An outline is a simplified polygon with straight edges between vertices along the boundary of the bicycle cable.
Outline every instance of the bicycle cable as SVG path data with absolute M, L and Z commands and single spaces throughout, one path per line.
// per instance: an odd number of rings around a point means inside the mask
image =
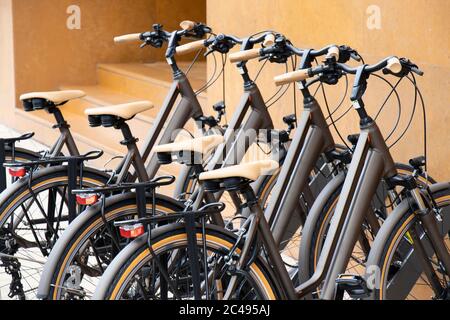
M 408 76 L 405 77 L 410 81 L 414 88 L 414 97 L 413 110 L 407 125 L 397 140 L 388 147 L 390 148 L 394 147 L 404 136 L 411 126 L 415 113 L 417 106 L 417 101 L 420 100 L 423 116 L 423 124 L 424 128 L 423 132 L 423 136 L 424 144 L 423 142 L 425 160 L 427 157 L 427 135 L 426 110 L 424 100 L 421 92 L 417 85 L 417 83 L 414 75 L 412 73 L 412 79 Z M 427 165 L 425 161 L 425 171 L 427 171 Z
M 331 123 L 333 127 L 341 141 L 349 151 L 351 153 L 353 153 L 352 149 L 351 149 L 342 136 L 340 132 L 337 127 L 333 117 L 331 114 L 331 112 L 326 95 L 325 90 L 323 85 L 321 83 L 322 92 L 329 117 L 331 121 Z
M 201 53 L 203 52 L 204 48 L 202 48 L 198 50 L 194 58 L 184 73 L 185 73 L 186 77 L 190 72 L 195 63 L 197 62 L 199 58 Z M 212 37 L 217 35 L 211 32 L 209 37 L 206 39 L 208 40 Z
M 294 109 L 295 121 L 295 125 L 298 126 L 298 122 L 297 105 L 297 91 L 294 84 L 293 89 L 293 101 Z M 297 68 L 297 57 L 295 54 L 294 59 L 291 55 L 292 70 L 296 70 Z
M 291 84 L 287 85 L 282 85 L 273 96 L 268 99 L 265 103 L 268 109 L 280 100 L 285 94 L 288 91 Z M 285 63 L 285 73 L 287 73 L 289 68 L 287 63 Z
M 222 65 L 221 70 L 217 76 L 216 77 L 217 67 L 217 60 L 215 54 L 216 53 L 211 54 L 213 55 L 215 63 L 214 71 L 212 76 L 208 82 L 200 89 L 196 92 L 196 95 L 200 95 L 199 94 L 205 91 L 217 82 L 218 80 L 224 72 L 225 67 L 226 63 L 226 59 L 223 58 L 223 55 L 225 54 L 221 54 L 222 58 Z
M 332 116 L 340 109 L 344 102 L 347 95 L 348 89 L 348 78 L 347 74 L 344 74 L 345 78 L 345 87 L 344 94 L 340 102 L 336 108 L 331 112 L 331 116 Z M 325 119 L 327 120 L 330 118 L 328 117 Z M 337 122 L 336 120 L 335 123 Z
M 375 74 L 373 74 L 375 77 L 382 80 L 386 83 L 391 87 L 391 91 L 390 92 L 387 96 L 385 100 L 379 109 L 374 119 L 376 121 L 386 105 L 393 93 L 395 93 L 397 99 L 398 105 L 398 109 L 397 118 L 395 123 L 392 129 L 384 140 L 386 143 L 394 133 L 396 130 L 400 121 L 402 112 L 402 106 L 400 97 L 397 91 L 397 87 L 401 82 L 403 78 L 400 78 L 394 86 L 393 87 L 392 83 L 383 77 L 379 75 Z

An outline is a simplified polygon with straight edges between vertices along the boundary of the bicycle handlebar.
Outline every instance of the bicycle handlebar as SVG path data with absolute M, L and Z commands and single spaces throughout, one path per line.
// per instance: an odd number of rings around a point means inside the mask
M 390 71 L 395 74 L 399 73 L 403 67 L 401 62 L 398 58 L 394 56 L 390 56 L 373 65 L 365 65 L 363 70 L 367 73 L 373 73 L 381 70 L 386 69 Z M 361 67 L 350 67 L 345 64 L 341 63 L 337 63 L 336 65 L 338 69 L 350 74 L 356 74 Z M 313 76 L 326 70 L 326 66 L 320 66 L 315 68 L 311 68 L 309 73 Z
M 117 43 L 130 42 L 137 41 L 141 41 L 141 33 L 134 33 L 132 34 L 128 34 L 114 37 L 114 42 Z
M 229 55 L 229 59 L 231 63 L 236 63 L 244 61 L 253 60 L 251 59 L 259 58 L 261 55 L 261 48 L 255 48 L 253 49 L 252 49 L 236 52 Z
M 326 58 L 328 59 L 331 58 L 335 58 L 336 61 L 338 61 L 340 56 L 340 52 L 339 47 L 335 46 L 330 46 L 327 52 Z
M 253 59 L 260 58 L 270 54 L 278 52 L 280 49 L 274 46 L 276 40 L 273 40 L 273 44 L 260 49 L 252 49 L 234 53 L 230 55 L 230 62 L 234 63 L 236 62 L 247 61 Z M 327 58 L 333 57 L 337 60 L 339 60 L 340 54 L 340 50 L 338 46 L 334 45 L 330 45 L 318 50 L 310 50 L 309 54 L 313 57 L 323 56 L 321 55 L 327 54 Z M 292 44 L 286 43 L 284 46 L 284 50 L 289 51 L 293 54 L 300 56 L 304 54 L 305 50 L 296 48 Z
M 394 73 L 399 73 L 402 69 L 402 65 L 399 59 L 395 57 L 391 58 L 387 61 L 387 63 L 386 68 L 389 70 Z
M 196 25 L 195 22 L 189 20 L 185 20 L 180 23 L 180 26 L 183 30 L 188 31 L 194 29 L 195 25 Z
M 149 44 L 156 47 L 161 47 L 163 41 L 169 41 L 172 33 L 166 31 L 162 29 L 162 25 L 156 24 L 153 27 L 153 31 L 151 31 L 140 33 L 135 33 L 118 36 L 114 37 L 114 42 L 117 43 L 140 41 L 144 42 L 142 47 Z M 202 24 L 193 22 L 194 21 L 185 20 L 180 23 L 181 30 L 176 32 L 178 35 L 187 37 L 192 36 L 196 36 L 201 37 L 198 30 L 195 29 L 199 26 L 204 26 L 205 30 L 201 29 L 203 33 L 211 30 Z
M 191 52 L 197 51 L 205 47 L 205 41 L 207 40 L 201 39 L 203 40 L 199 40 L 192 42 L 179 46 L 176 47 L 175 51 L 177 55 L 182 55 L 187 54 Z
M 275 43 L 275 35 L 271 33 L 267 34 L 264 38 L 263 45 L 265 47 L 273 46 Z
M 144 41 L 144 35 L 148 32 L 145 32 L 141 33 L 137 33 L 127 34 L 119 36 L 114 37 L 114 42 L 117 43 L 127 42 L 138 41 Z M 195 26 L 195 22 L 194 22 L 186 20 L 180 23 L 180 27 L 184 30 L 187 31 L 192 30 Z M 169 36 L 169 32 L 164 32 L 168 34 Z
M 275 85 L 279 86 L 294 82 L 303 81 L 309 78 L 309 72 L 308 74 L 309 69 L 300 69 L 302 70 L 298 70 L 290 72 L 274 77 Z
M 311 68 L 298 70 L 280 75 L 275 77 L 274 80 L 278 86 L 293 82 L 303 81 L 325 72 L 331 69 L 327 64 Z M 398 74 L 403 70 L 403 65 L 401 61 L 396 57 L 393 56 L 386 58 L 376 64 L 372 65 L 364 65 L 364 72 L 369 74 L 385 69 L 389 70 L 392 74 Z M 361 67 L 350 67 L 343 63 L 336 63 L 335 66 L 338 69 L 350 74 L 356 74 Z M 420 69 L 418 73 L 415 70 L 410 70 L 420 75 Z M 334 55 L 334 52 L 330 53 Z
M 182 55 L 197 51 L 205 47 L 208 47 L 219 41 L 224 41 L 229 42 L 233 44 L 242 44 L 245 40 L 239 38 L 232 35 L 219 34 L 219 35 L 211 37 L 205 40 L 200 40 L 188 43 L 177 47 L 175 51 L 177 55 Z M 255 38 L 251 38 L 250 41 L 253 44 L 263 42 L 263 46 L 269 46 L 274 44 L 275 37 L 272 33 L 268 32 L 259 37 Z M 230 61 L 233 62 L 233 56 L 236 54 L 230 54 Z M 241 51 L 241 52 L 252 51 L 252 50 Z

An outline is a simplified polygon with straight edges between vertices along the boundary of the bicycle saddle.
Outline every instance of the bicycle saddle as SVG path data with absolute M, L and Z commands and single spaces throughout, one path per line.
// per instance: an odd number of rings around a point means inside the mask
M 79 90 L 66 90 L 64 91 L 36 92 L 27 93 L 20 96 L 20 100 L 24 102 L 23 103 L 25 111 L 30 111 L 43 109 L 52 107 L 62 105 L 71 100 L 72 100 L 84 97 L 86 95 L 83 91 Z
M 199 181 L 216 180 L 222 180 L 230 178 L 241 178 L 253 181 L 257 180 L 261 175 L 272 175 L 279 166 L 278 162 L 271 160 L 259 160 L 261 161 L 256 161 L 228 167 L 201 173 L 199 177 Z
M 198 138 L 191 139 L 173 143 L 156 146 L 154 149 L 155 152 L 160 153 L 170 153 L 186 151 L 190 152 L 194 152 L 203 154 L 207 154 L 219 145 L 224 142 L 224 137 L 220 135 L 211 135 Z
M 85 114 L 89 116 L 111 116 L 118 117 L 125 120 L 129 120 L 138 114 L 151 109 L 155 106 L 151 102 L 147 101 L 138 101 L 140 102 L 135 102 L 117 105 L 99 107 L 95 108 L 86 109 Z
M 211 135 L 202 137 L 191 139 L 173 143 L 156 146 L 153 150 L 158 154 L 158 161 L 162 164 L 170 164 L 173 160 L 172 155 L 176 155 L 176 161 L 188 165 L 201 164 L 203 161 L 203 157 L 219 145 L 225 141 L 222 135 Z

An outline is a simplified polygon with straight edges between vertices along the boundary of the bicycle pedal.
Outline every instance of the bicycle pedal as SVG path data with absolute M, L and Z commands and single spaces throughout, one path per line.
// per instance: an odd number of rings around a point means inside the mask
M 336 284 L 337 288 L 336 293 L 336 299 L 342 299 L 345 292 L 353 299 L 360 299 L 369 297 L 370 291 L 367 286 L 366 282 L 364 278 L 358 275 L 342 274 L 336 280 Z

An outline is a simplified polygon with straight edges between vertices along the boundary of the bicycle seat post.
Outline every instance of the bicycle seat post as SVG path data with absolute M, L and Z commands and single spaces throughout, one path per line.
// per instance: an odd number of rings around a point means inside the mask
M 127 156 L 131 157 L 132 164 L 136 171 L 139 180 L 143 182 L 144 181 L 148 181 L 149 179 L 145 166 L 136 143 L 140 140 L 134 137 L 127 123 L 123 120 L 119 120 L 117 125 L 117 129 L 120 129 L 123 135 L 124 140 L 119 143 L 127 147 L 128 152 Z

